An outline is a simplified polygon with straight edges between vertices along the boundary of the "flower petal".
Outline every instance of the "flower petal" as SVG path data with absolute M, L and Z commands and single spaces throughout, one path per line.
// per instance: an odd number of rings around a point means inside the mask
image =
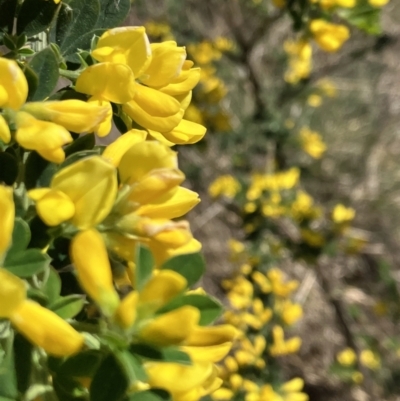
M 83 288 L 88 294 L 101 308 L 106 315 L 110 316 L 114 314 L 119 304 L 119 297 L 114 287 L 111 268 L 105 244 L 101 235 L 96 229 L 82 231 L 75 236 L 71 243 L 71 257 L 78 275 L 79 282 Z
M 75 213 L 72 219 L 72 223 L 77 227 L 81 229 L 89 228 L 98 224 L 108 215 L 112 208 L 117 194 L 117 179 L 115 167 L 99 156 L 95 156 L 88 158 L 82 159 L 66 167 L 54 175 L 51 184 L 52 188 L 63 192 L 71 199 L 75 206 Z
M 28 84 L 24 74 L 15 61 L 1 57 L 0 57 L 0 108 L 7 107 L 17 110 L 25 103 L 28 93 Z
M 120 104 L 125 103 L 133 99 L 136 85 L 132 71 L 127 65 L 108 62 L 91 65 L 83 71 L 76 81 L 76 90 L 79 92 L 94 96 L 98 99 Z
M 58 357 L 71 355 L 77 353 L 83 347 L 84 341 L 84 337 L 71 326 L 63 319 L 50 310 L 43 307 L 37 303 L 29 300 L 25 300 L 18 309 L 14 312 L 10 318 L 13 326 L 34 344 L 41 347 L 49 354 Z

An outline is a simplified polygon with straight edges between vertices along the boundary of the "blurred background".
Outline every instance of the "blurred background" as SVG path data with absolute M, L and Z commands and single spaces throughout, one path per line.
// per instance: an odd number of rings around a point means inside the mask
M 298 305 L 296 318 L 286 320 L 285 335 L 302 338 L 299 351 L 258 352 L 265 363 L 242 362 L 236 353 L 232 355 L 239 367 L 223 368 L 226 392 L 211 398 L 253 401 L 300 401 L 308 398 L 313 401 L 354 400 L 400 400 L 400 245 L 400 1 L 353 4 L 318 2 L 267 0 L 134 0 L 128 25 L 145 25 L 151 41 L 174 40 L 187 49 L 189 59 L 202 68 L 201 79 L 184 117 L 208 127 L 206 137 L 194 146 L 179 146 L 180 166 L 187 176 L 187 186 L 201 194 L 202 202 L 188 217 L 195 237 L 202 242 L 208 269 L 202 285 L 237 315 L 250 307 L 237 301 L 246 291 L 235 286 L 235 279 L 242 277 L 254 286 L 249 298 L 260 299 L 275 313 L 277 303 L 271 304 L 270 290 L 263 290 L 254 271 L 261 271 L 271 284 L 270 269 L 278 269 L 288 282 L 297 282 L 290 294 L 291 305 Z M 341 39 L 341 32 L 334 33 L 340 45 L 330 49 L 323 45 L 309 22 L 320 18 L 346 26 L 350 34 L 348 40 Z M 277 321 L 272 317 L 261 330 L 256 324 L 246 323 L 245 331 L 251 340 L 260 333 L 268 340 L 265 349 L 278 341 L 273 331 Z M 244 381 L 271 383 L 275 393 L 254 396 L 250 384 Z M 297 376 L 304 381 L 303 393 L 289 392 L 278 386 Z

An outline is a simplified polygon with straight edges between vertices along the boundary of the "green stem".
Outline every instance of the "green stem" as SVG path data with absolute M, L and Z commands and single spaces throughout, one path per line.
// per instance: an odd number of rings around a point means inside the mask
M 80 75 L 80 71 L 71 71 L 63 69 L 59 69 L 59 72 L 60 76 L 67 78 L 73 81 L 77 80 L 77 79 Z

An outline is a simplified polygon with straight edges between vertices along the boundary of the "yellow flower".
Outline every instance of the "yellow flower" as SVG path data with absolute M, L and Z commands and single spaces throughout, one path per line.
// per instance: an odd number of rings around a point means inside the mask
M 324 50 L 328 52 L 335 52 L 339 50 L 345 42 L 349 39 L 350 35 L 349 29 L 343 25 L 338 25 L 330 23 L 322 19 L 316 19 L 311 21 L 310 26 L 310 30 L 313 35 L 315 40 L 320 47 Z
M 102 310 L 107 316 L 111 316 L 117 309 L 119 302 L 119 297 L 114 287 L 111 269 L 105 244 L 100 233 L 93 229 L 79 232 L 74 238 L 71 243 L 71 258 L 77 272 L 78 281 L 91 298 L 100 306 Z
M 84 343 L 84 338 L 81 334 L 71 327 L 68 323 L 53 312 L 30 300 L 25 300 L 9 318 L 13 326 L 34 344 L 43 348 L 48 354 L 59 357 L 68 356 L 79 352 Z
M 196 143 L 201 140 L 204 136 L 206 132 L 206 128 L 204 126 L 188 120 L 182 119 L 178 125 L 175 128 L 168 132 L 160 133 L 154 132 L 156 131 L 149 130 L 149 134 L 161 142 L 163 142 L 170 146 L 177 144 L 183 145 L 184 144 L 192 144 Z
M 378 8 L 382 7 L 389 3 L 389 0 L 368 0 L 368 3 L 372 6 Z
M 53 177 L 49 188 L 42 188 L 29 191 L 29 196 L 36 201 L 36 206 L 38 214 L 45 223 L 51 226 L 57 225 L 65 221 L 70 220 L 78 229 L 84 229 L 96 226 L 99 223 L 109 214 L 114 203 L 117 192 L 117 182 L 116 171 L 114 166 L 99 156 L 96 156 L 88 158 L 82 159 L 68 166 L 57 173 Z
M 178 47 L 176 42 L 172 41 L 167 41 L 165 42 L 151 44 L 152 58 L 150 63 L 143 73 L 143 78 L 140 79 L 145 85 L 157 88 L 158 87 L 163 87 L 167 85 L 175 78 L 179 76 L 184 62 L 186 58 L 186 52 L 184 47 Z
M 355 215 L 355 210 L 352 208 L 346 208 L 343 204 L 339 204 L 334 207 L 332 214 L 332 218 L 334 222 L 338 224 L 347 223 L 351 222 L 354 219 Z
M 230 350 L 234 339 L 238 337 L 239 331 L 229 324 L 220 325 L 209 327 L 196 326 L 185 340 L 184 345 L 180 347 L 184 352 L 188 353 L 192 360 L 196 362 L 218 362 L 226 356 Z
M 6 187 L 0 184 L 0 262 L 2 259 L 2 257 L 7 250 L 11 242 L 13 228 L 14 226 L 15 208 L 13 198 L 13 191 L 11 187 Z
M 71 131 L 77 133 L 93 132 L 96 127 L 106 118 L 109 110 L 106 105 L 102 106 L 91 102 L 85 102 L 78 100 L 72 99 L 70 100 L 28 103 L 21 109 L 24 111 L 29 113 L 38 119 L 50 121 Z
M 83 71 L 76 81 L 76 91 L 93 96 L 94 99 L 123 104 L 133 99 L 136 87 L 133 72 L 127 65 L 109 62 L 105 62 L 90 66 Z
M 18 112 L 16 116 L 16 121 L 18 128 L 16 134 L 16 140 L 20 145 L 29 150 L 35 150 L 44 158 L 55 163 L 61 163 L 65 158 L 65 154 L 63 148 L 61 147 L 73 141 L 69 132 L 63 127 L 52 122 L 42 121 L 35 118 L 32 115 L 25 112 Z
M 186 279 L 176 272 L 168 270 L 161 270 L 151 278 L 140 292 L 134 291 L 130 292 L 121 302 L 115 315 L 115 319 L 123 328 L 128 329 L 135 323 L 137 315 L 136 311 L 139 311 L 139 317 L 146 317 L 153 313 L 182 292 L 186 288 L 187 284 Z M 135 281 L 133 277 L 132 283 L 135 287 Z
M 280 386 L 278 391 L 284 401 L 308 401 L 309 399 L 308 395 L 300 391 L 304 388 L 304 381 L 300 378 L 295 378 Z
M 336 0 L 336 4 L 338 7 L 347 8 L 352 8 L 356 6 L 357 1 L 355 0 Z
M 289 281 L 285 283 L 283 272 L 278 269 L 274 268 L 267 271 L 267 276 L 271 284 L 272 292 L 276 295 L 284 298 L 289 296 L 298 286 L 298 282 L 294 280 Z
M 209 195 L 213 198 L 220 196 L 225 196 L 229 198 L 234 198 L 241 188 L 241 185 L 238 180 L 234 177 L 230 175 L 222 175 L 214 180 L 210 185 L 208 189 Z
M 231 390 L 230 389 L 221 387 L 221 388 L 218 389 L 211 394 L 212 399 L 218 401 L 228 401 L 234 398 L 234 392 Z
M 23 302 L 26 298 L 26 285 L 21 279 L 2 268 L 0 268 L 0 318 L 9 318 L 18 308 Z
M 114 210 L 115 221 L 113 225 L 119 230 L 117 236 L 113 233 L 108 234 L 109 246 L 122 257 L 126 258 L 126 248 L 134 249 L 134 244 L 138 241 L 146 242 L 158 261 L 168 253 L 168 249 L 177 249 L 188 245 L 193 239 L 186 221 L 171 221 L 185 214 L 199 202 L 198 195 L 192 191 L 179 186 L 184 178 L 183 173 L 177 169 L 177 160 L 175 152 L 163 144 L 154 141 L 138 142 L 127 149 L 121 157 L 123 145 L 118 149 L 120 160 L 118 168 L 122 185 L 119 198 Z M 119 236 L 126 236 L 125 244 L 121 247 Z M 135 160 L 135 164 L 132 164 L 131 160 Z
M 0 317 L 9 319 L 14 327 L 34 344 L 41 347 L 50 354 L 56 356 L 68 356 L 77 352 L 82 348 L 84 341 L 83 336 L 72 328 L 69 324 L 53 312 L 30 300 L 26 300 L 26 286 L 24 281 L 10 273 L 4 269 L 0 268 Z
M 122 95 L 127 95 L 124 91 L 124 84 L 107 86 L 108 92 L 113 91 L 118 98 L 118 102 L 123 104 L 123 110 L 130 118 L 145 128 L 150 130 L 150 134 L 157 139 L 169 145 L 176 144 L 188 144 L 197 142 L 204 136 L 206 129 L 201 125 L 182 120 L 183 115 L 190 102 L 192 89 L 198 83 L 200 76 L 200 70 L 192 67 L 193 63 L 185 60 L 186 52 L 184 47 L 178 47 L 175 41 L 170 41 L 149 45 L 144 28 L 130 27 L 112 29 L 103 34 L 91 55 L 99 61 L 108 62 L 109 68 L 116 69 L 116 63 L 126 64 L 132 71 L 136 80 L 135 84 L 127 97 L 122 100 Z M 105 95 L 106 90 L 100 86 L 92 84 L 98 79 L 87 75 L 95 69 L 99 70 L 98 75 L 104 74 L 100 69 L 105 70 L 107 66 L 101 67 L 100 64 L 88 68 L 77 82 L 77 90 L 93 95 L 97 98 L 113 101 L 109 95 Z
M 0 57 L 0 108 L 6 108 L 8 107 L 14 110 L 18 110 L 25 103 L 28 93 L 28 85 L 25 77 L 22 71 L 14 60 L 12 60 Z
M 285 73 L 284 77 L 287 82 L 292 84 L 296 84 L 301 80 L 307 78 L 310 74 L 312 67 L 312 48 L 310 43 L 303 39 L 295 41 L 286 41 L 284 44 L 284 49 L 288 56 L 288 67 Z
M 163 362 L 145 362 L 145 369 L 148 376 L 148 382 L 151 387 L 165 389 L 171 394 L 173 401 L 197 401 L 202 397 L 214 391 L 220 386 L 222 381 L 216 377 L 217 373 L 215 369 L 211 363 L 201 362 L 194 363 L 191 365 L 183 365 L 175 363 Z
M 154 131 L 163 133 L 171 131 L 173 129 L 181 122 L 184 112 L 178 100 L 153 88 L 138 84 L 137 83 L 134 99 L 123 105 L 123 109 L 126 114 L 143 127 L 147 128 Z
M 265 362 L 263 357 L 263 353 L 266 347 L 266 342 L 265 337 L 261 335 L 257 335 L 254 339 L 253 343 L 246 337 L 240 340 L 238 344 L 240 348 L 234 353 L 235 358 L 240 366 L 254 366 L 262 370 L 265 366 Z
M 300 304 L 294 304 L 289 300 L 285 300 L 287 301 L 284 301 L 281 307 L 281 316 L 284 323 L 288 325 L 292 325 L 300 319 L 303 315 L 303 310 Z
M 303 150 L 307 153 L 312 157 L 318 159 L 322 157 L 326 150 L 326 146 L 321 137 L 319 133 L 313 131 L 306 127 L 303 127 L 300 131 L 300 135 L 301 143 Z
M 375 354 L 370 350 L 362 350 L 360 354 L 360 360 L 361 364 L 372 370 L 376 370 L 381 367 L 381 362 L 379 356 Z
M 298 352 L 300 348 L 301 344 L 301 339 L 298 337 L 294 337 L 290 339 L 285 341 L 283 328 L 280 326 L 274 326 L 272 329 L 273 343 L 269 349 L 270 353 L 273 357 L 285 355 Z
M 347 348 L 343 350 L 336 356 L 336 358 L 339 363 L 340 364 L 344 366 L 349 366 L 354 365 L 357 359 L 357 355 L 356 354 L 352 348 Z
M 79 100 L 69 100 L 49 102 L 36 102 L 24 104 L 28 94 L 28 87 L 26 79 L 22 71 L 14 61 L 0 58 L 0 107 L 4 109 L 6 119 L 1 116 L 0 121 L 0 139 L 7 143 L 10 139 L 10 130 L 7 123 L 14 122 L 16 127 L 16 133 L 15 138 L 20 145 L 29 150 L 35 150 L 44 158 L 55 163 L 60 163 L 66 158 L 62 147 L 73 141 L 68 129 L 77 133 L 92 132 L 102 124 L 110 115 L 110 106 L 84 102 Z
M 136 78 L 140 77 L 143 72 L 151 61 L 151 49 L 150 44 L 146 35 L 144 27 L 121 27 L 111 29 L 107 31 L 100 37 L 95 50 L 91 53 L 94 58 L 101 62 L 109 62 L 128 65 Z
M 312 107 L 316 108 L 320 106 L 321 106 L 322 102 L 322 97 L 316 94 L 310 94 L 312 95 L 308 96 L 307 101 L 308 105 Z
M 161 346 L 176 345 L 180 344 L 188 337 L 190 333 L 198 323 L 200 318 L 200 313 L 198 309 L 192 306 L 183 306 L 172 311 L 163 314 L 149 322 L 140 332 L 140 335 L 144 341 Z

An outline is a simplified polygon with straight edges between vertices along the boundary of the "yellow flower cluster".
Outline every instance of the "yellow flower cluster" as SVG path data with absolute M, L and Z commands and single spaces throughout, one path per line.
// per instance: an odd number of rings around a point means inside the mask
M 59 164 L 64 160 L 65 155 L 62 147 L 72 141 L 72 137 L 69 131 L 77 133 L 94 132 L 106 117 L 108 112 L 107 107 L 78 100 L 70 100 L 26 103 L 28 92 L 28 83 L 21 69 L 15 61 L 0 57 L 0 108 L 4 110 L 0 118 L 0 140 L 7 144 L 12 140 L 28 150 L 36 150 L 43 158 Z
M 208 189 L 208 192 L 211 197 L 214 198 L 221 196 L 224 196 L 228 198 L 234 198 L 240 190 L 241 186 L 239 182 L 236 178 L 231 175 L 222 175 L 215 179 L 210 185 Z
M 0 318 L 4 318 L 9 319 L 14 328 L 20 332 L 35 344 L 45 349 L 50 355 L 61 356 L 73 354 L 79 351 L 84 346 L 84 337 L 70 326 L 69 324 L 53 312 L 33 301 L 27 299 L 27 287 L 24 281 L 19 278 L 5 269 L 0 268 Z M 13 192 L 11 188 L 0 185 L 0 201 L 1 205 L 0 220 L 0 259 L 2 260 L 4 255 L 11 244 L 15 213 L 15 208 L 13 200 Z
M 288 57 L 288 67 L 285 73 L 284 77 L 285 81 L 291 84 L 297 84 L 300 80 L 308 78 L 311 72 L 312 68 L 312 47 L 310 43 L 305 40 L 301 39 L 297 41 L 284 41 L 284 50 Z
M 295 396 L 300 400 L 308 400 L 308 396 L 301 392 L 304 384 L 302 380 L 298 378 L 277 386 L 258 380 L 263 376 L 260 372 L 268 368 L 267 364 L 275 358 L 298 352 L 301 344 L 301 339 L 297 337 L 285 339 L 284 328 L 295 324 L 302 316 L 302 309 L 300 305 L 292 303 L 290 297 L 298 285 L 297 280 L 286 281 L 283 272 L 276 268 L 270 268 L 264 273 L 261 269 L 258 261 L 247 254 L 244 244 L 237 241 L 229 241 L 234 244 L 233 251 L 233 260 L 240 262 L 240 268 L 234 277 L 223 281 L 223 286 L 226 290 L 231 309 L 225 312 L 224 321 L 231 324 L 241 331 L 241 335 L 235 343 L 231 352 L 224 360 L 221 365 L 220 376 L 223 380 L 223 386 L 212 394 L 213 400 L 229 400 L 234 398 L 235 394 L 243 394 L 246 401 L 262 401 L 272 399 L 290 399 Z M 271 342 L 267 344 L 267 335 Z
M 118 336 L 131 343 L 145 343 L 155 347 L 174 347 L 190 356 L 191 364 L 147 360 L 142 364 L 148 379 L 135 382 L 131 391 L 159 388 L 169 391 L 173 401 L 195 401 L 217 389 L 221 384 L 215 364 L 227 354 L 238 331 L 229 324 L 205 327 L 201 323 L 201 308 L 187 304 L 162 312 L 173 300 L 191 295 L 185 276 L 161 266 L 173 256 L 198 252 L 202 245 L 192 237 L 188 221 L 178 220 L 199 202 L 198 194 L 181 186 L 185 176 L 178 167 L 177 154 L 169 147 L 176 144 L 189 144 L 199 141 L 205 134 L 205 127 L 183 118 L 192 96 L 192 90 L 200 78 L 200 68 L 193 68 L 193 62 L 186 60 L 186 50 L 172 41 L 150 44 L 143 27 L 124 27 L 108 30 L 100 37 L 91 53 L 94 63 L 75 72 L 74 89 L 88 101 L 74 99 L 57 101 L 27 102 L 28 84 L 20 66 L 13 60 L 0 57 L 0 139 L 4 146 L 18 145 L 28 151 L 35 151 L 48 161 L 61 166 L 54 166 L 55 172 L 47 184 L 28 191 L 30 210 L 54 236 L 49 238 L 45 249 L 54 245 L 52 241 L 58 235 L 70 239 L 69 254 L 79 284 L 105 325 Z M 48 354 L 60 357 L 76 354 L 86 347 L 85 336 L 52 311 L 29 299 L 27 295 L 32 284 L 0 267 L 0 318 L 8 319 L 13 327 L 34 344 L 44 349 Z M 109 135 L 114 113 L 123 120 L 128 129 L 107 147 L 65 161 L 65 145 L 74 141 L 71 133 Z M 15 218 L 14 189 L 0 185 L 0 261 L 6 260 L 12 237 Z M 137 262 L 142 245 L 152 254 L 151 269 L 144 283 Z M 128 294 L 121 300 L 121 288 Z M 223 48 L 228 44 L 220 41 L 219 46 Z
M 336 359 L 339 365 L 345 368 L 349 371 L 352 382 L 358 384 L 362 382 L 364 378 L 362 373 L 357 370 L 357 361 L 359 358 L 359 363 L 369 369 L 373 371 L 380 369 L 381 365 L 381 360 L 379 356 L 370 349 L 363 349 L 360 353 L 358 359 L 356 352 L 351 348 L 345 348 L 336 355 Z
M 302 127 L 299 133 L 301 144 L 303 150 L 315 159 L 320 159 L 326 151 L 326 146 L 322 139 L 320 134 L 318 132 L 310 130 L 308 127 Z
M 226 95 L 227 91 L 224 81 L 217 76 L 217 70 L 214 63 L 219 61 L 222 57 L 224 53 L 235 51 L 235 44 L 230 38 L 219 36 L 211 40 L 205 40 L 188 44 L 187 49 L 189 54 L 196 64 L 201 67 L 200 80 L 200 85 L 197 87 L 193 102 L 186 108 L 184 117 L 189 121 L 200 124 L 204 124 L 219 131 L 226 131 L 231 130 L 230 119 L 221 102 Z M 171 28 L 168 24 L 152 21 L 148 21 L 145 25 L 149 36 L 164 40 L 174 40 L 174 36 Z
M 284 42 L 284 50 L 288 58 L 288 66 L 284 76 L 285 81 L 291 84 L 296 84 L 300 81 L 309 77 L 312 70 L 312 54 L 313 52 L 311 43 L 308 37 L 301 37 L 296 40 L 288 40 Z M 309 25 L 309 29 L 313 39 L 321 49 L 327 52 L 337 52 L 350 37 L 350 30 L 344 25 L 331 23 L 323 19 L 312 19 Z

